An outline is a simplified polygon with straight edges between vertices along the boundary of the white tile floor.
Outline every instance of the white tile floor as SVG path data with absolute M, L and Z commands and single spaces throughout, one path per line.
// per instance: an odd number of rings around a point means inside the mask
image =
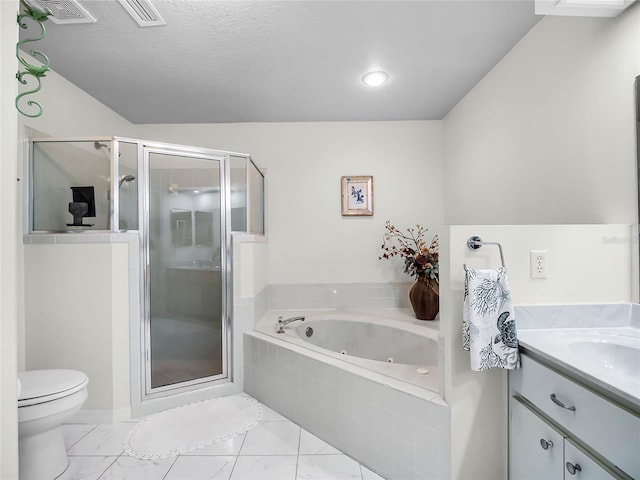
M 136 480 L 140 479 L 157 480 L 321 480 L 383 480 L 382 478 L 318 438 L 263 405 L 263 417 L 258 425 L 246 433 L 225 442 L 215 444 L 175 457 L 157 460 L 142 460 L 124 455 L 122 444 L 127 434 L 136 424 L 131 422 L 112 425 L 67 424 L 62 426 L 70 462 L 69 467 L 57 480 Z

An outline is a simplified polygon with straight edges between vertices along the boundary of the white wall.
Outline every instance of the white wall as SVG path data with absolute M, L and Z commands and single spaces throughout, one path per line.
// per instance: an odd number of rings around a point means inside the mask
M 233 234 L 232 244 L 233 258 L 232 278 L 233 282 L 233 313 L 232 317 L 233 325 L 232 357 L 233 365 L 233 382 L 238 391 L 244 391 L 244 332 L 251 332 L 266 310 L 267 274 L 267 244 L 264 237 L 244 234 Z
M 471 253 L 464 244 L 470 235 L 478 235 L 487 241 L 499 241 L 503 246 L 515 304 L 626 302 L 637 298 L 637 236 L 630 236 L 637 223 L 635 120 L 633 83 L 640 70 L 640 9 L 637 5 L 615 19 L 544 17 L 466 97 L 444 118 L 445 163 L 444 216 L 447 224 L 479 224 L 475 227 L 452 227 L 444 229 L 441 256 L 441 330 L 445 360 L 445 397 L 452 409 L 452 478 L 506 478 L 507 427 L 506 371 L 470 372 L 468 354 L 461 349 L 463 263 L 482 268 L 499 265 L 498 249 L 490 245 Z M 529 279 L 529 250 L 548 249 L 549 278 L 542 281 Z M 554 224 L 619 223 L 627 225 L 555 225 Z
M 139 126 L 138 134 L 144 138 L 250 153 L 257 165 L 267 170 L 267 231 L 269 239 L 269 284 L 387 282 L 409 280 L 398 263 L 378 261 L 385 220 L 390 219 L 399 227 L 408 227 L 419 223 L 432 228 L 440 226 L 443 220 L 443 176 L 442 130 L 440 121 L 409 121 L 401 122 L 270 123 L 238 124 L 152 125 Z M 374 215 L 370 217 L 341 217 L 340 178 L 344 175 L 374 175 Z
M 104 105 L 54 71 L 48 71 L 42 81 L 42 90 L 37 94 L 28 98 L 38 101 L 44 109 L 43 115 L 37 118 L 19 117 L 21 127 L 28 127 L 36 130 L 47 136 L 58 137 L 63 137 L 130 136 L 134 136 L 135 128 L 133 124 Z
M 267 258 L 268 246 L 264 238 L 265 237 L 239 234 L 233 234 L 234 251 L 233 258 L 233 268 L 234 298 L 238 300 L 252 299 L 259 295 L 268 286 L 267 277 Z
M 471 227 L 450 226 L 452 280 L 458 291 L 462 291 L 464 282 L 463 262 L 472 268 L 494 268 L 500 265 L 499 251 L 496 246 L 488 245 L 476 250 L 469 250 L 465 242 L 471 235 L 479 235 L 484 241 L 498 242 L 503 246 L 505 261 L 513 293 L 513 303 L 518 305 L 585 304 L 623 302 L 630 302 L 632 297 L 631 264 L 631 229 L 629 225 L 508 225 L 491 226 L 484 225 Z M 530 250 L 547 250 L 547 279 L 530 279 Z
M 109 419 L 109 410 L 117 411 L 116 416 L 127 416 L 129 402 L 129 334 L 128 327 L 129 305 L 127 252 L 124 245 L 47 245 L 29 246 L 27 252 L 20 240 L 18 247 L 18 261 L 20 270 L 25 272 L 24 282 L 18 285 L 28 309 L 25 315 L 25 304 L 20 305 L 19 341 L 18 346 L 20 368 L 48 368 L 64 366 L 85 371 L 90 378 L 89 398 L 83 408 L 97 413 L 103 419 Z M 43 106 L 43 115 L 38 118 L 19 117 L 19 132 L 23 147 L 17 156 L 19 176 L 23 176 L 26 156 L 25 140 L 29 135 L 58 137 L 135 136 L 134 125 L 99 102 L 53 71 L 49 71 L 42 80 L 42 90 L 32 98 Z M 82 270 L 82 261 L 92 266 L 91 272 L 98 275 L 94 285 L 87 284 L 80 304 L 89 309 L 82 312 L 71 306 L 73 297 L 70 287 L 78 283 L 74 278 L 66 277 L 48 284 L 42 282 L 53 277 L 57 267 L 70 274 L 69 265 L 75 265 Z M 68 331 L 67 340 L 59 345 L 48 344 L 43 332 Z M 17 203 L 18 231 L 22 233 L 22 189 Z M 76 345 L 88 345 L 101 355 L 90 356 L 85 348 Z M 68 317 L 69 308 L 76 312 L 76 316 Z M 101 250 L 94 256 L 86 250 Z M 100 309 L 89 308 L 100 303 Z M 46 270 L 50 275 L 41 275 Z
M 89 396 L 83 407 L 106 419 L 112 419 L 111 410 L 121 417 L 127 417 L 130 400 L 129 357 L 129 290 L 128 243 L 76 243 L 56 244 L 33 244 L 25 246 L 26 320 L 26 369 L 59 368 L 70 368 L 83 371 L 90 379 Z
M 473 478 L 480 479 L 506 478 L 507 424 L 507 371 L 496 369 L 486 372 L 474 372 L 470 370 L 469 353 L 462 350 L 462 311 L 464 284 L 463 263 L 472 268 L 494 268 L 500 265 L 498 246 L 486 245 L 477 250 L 469 250 L 465 242 L 472 236 L 476 235 L 485 240 L 502 244 L 514 305 L 551 304 L 593 304 L 631 301 L 631 259 L 630 242 L 631 228 L 627 225 L 549 225 L 497 226 L 478 225 L 473 226 L 451 226 L 442 229 L 441 258 L 441 301 L 440 320 L 444 357 L 444 397 L 452 409 L 452 478 L 461 479 Z M 548 251 L 548 279 L 530 279 L 529 251 L 540 249 Z
M 633 88 L 635 76 L 640 74 L 640 5 L 634 5 L 617 18 L 544 17 L 502 60 L 445 118 L 445 219 L 447 224 L 516 224 L 637 223 L 635 121 Z
M 15 76 L 17 69 L 17 61 L 15 57 L 15 46 L 18 40 L 18 28 L 16 23 L 17 1 L 0 1 L 0 217 L 2 221 L 0 228 L 0 478 L 9 480 L 18 478 L 18 448 L 16 379 L 17 375 L 17 350 L 18 284 L 17 251 L 17 234 L 16 219 L 18 203 L 16 188 L 17 166 L 15 160 L 18 152 L 17 139 L 17 120 L 13 101 L 18 92 Z
M 23 177 L 27 152 L 25 141 L 29 135 L 74 138 L 118 135 L 123 136 L 134 136 L 134 125 L 53 71 L 49 71 L 42 80 L 42 90 L 32 98 L 40 103 L 45 111 L 40 118 L 31 118 L 18 115 L 21 149 L 17 155 L 19 176 Z M 24 370 L 24 305 L 19 305 L 19 358 L 20 368 Z M 18 220 L 18 231 L 22 233 L 23 204 L 22 200 L 24 193 L 22 189 L 25 182 L 20 182 L 19 187 L 19 200 L 17 204 Z M 18 263 L 22 272 L 24 261 L 24 253 L 22 242 L 18 244 Z M 24 285 L 21 280 L 18 287 L 21 293 L 30 287 Z M 15 46 L 12 53 L 15 57 Z

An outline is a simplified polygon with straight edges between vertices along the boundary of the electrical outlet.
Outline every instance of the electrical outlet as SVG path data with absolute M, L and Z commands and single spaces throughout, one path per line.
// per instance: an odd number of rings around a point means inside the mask
M 547 278 L 547 267 L 548 269 L 547 260 L 547 250 L 530 250 L 530 278 L 535 279 L 540 279 Z

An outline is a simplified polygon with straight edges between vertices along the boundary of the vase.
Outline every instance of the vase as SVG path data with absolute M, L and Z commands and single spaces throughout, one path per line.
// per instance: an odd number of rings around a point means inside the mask
M 419 277 L 411 288 L 409 294 L 409 298 L 415 314 L 416 318 L 420 320 L 434 320 L 439 311 L 439 284 L 435 281 L 427 281 L 426 277 Z

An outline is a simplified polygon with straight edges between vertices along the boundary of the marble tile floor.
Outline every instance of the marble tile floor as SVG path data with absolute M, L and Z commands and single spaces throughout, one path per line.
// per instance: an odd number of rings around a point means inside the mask
M 122 444 L 128 432 L 135 426 L 134 422 L 106 425 L 66 424 L 62 426 L 70 462 L 69 467 L 57 480 L 287 480 L 383 480 L 381 477 L 323 441 L 263 405 L 263 417 L 258 425 L 246 433 L 229 440 L 170 458 L 155 460 L 142 460 L 124 455 Z

